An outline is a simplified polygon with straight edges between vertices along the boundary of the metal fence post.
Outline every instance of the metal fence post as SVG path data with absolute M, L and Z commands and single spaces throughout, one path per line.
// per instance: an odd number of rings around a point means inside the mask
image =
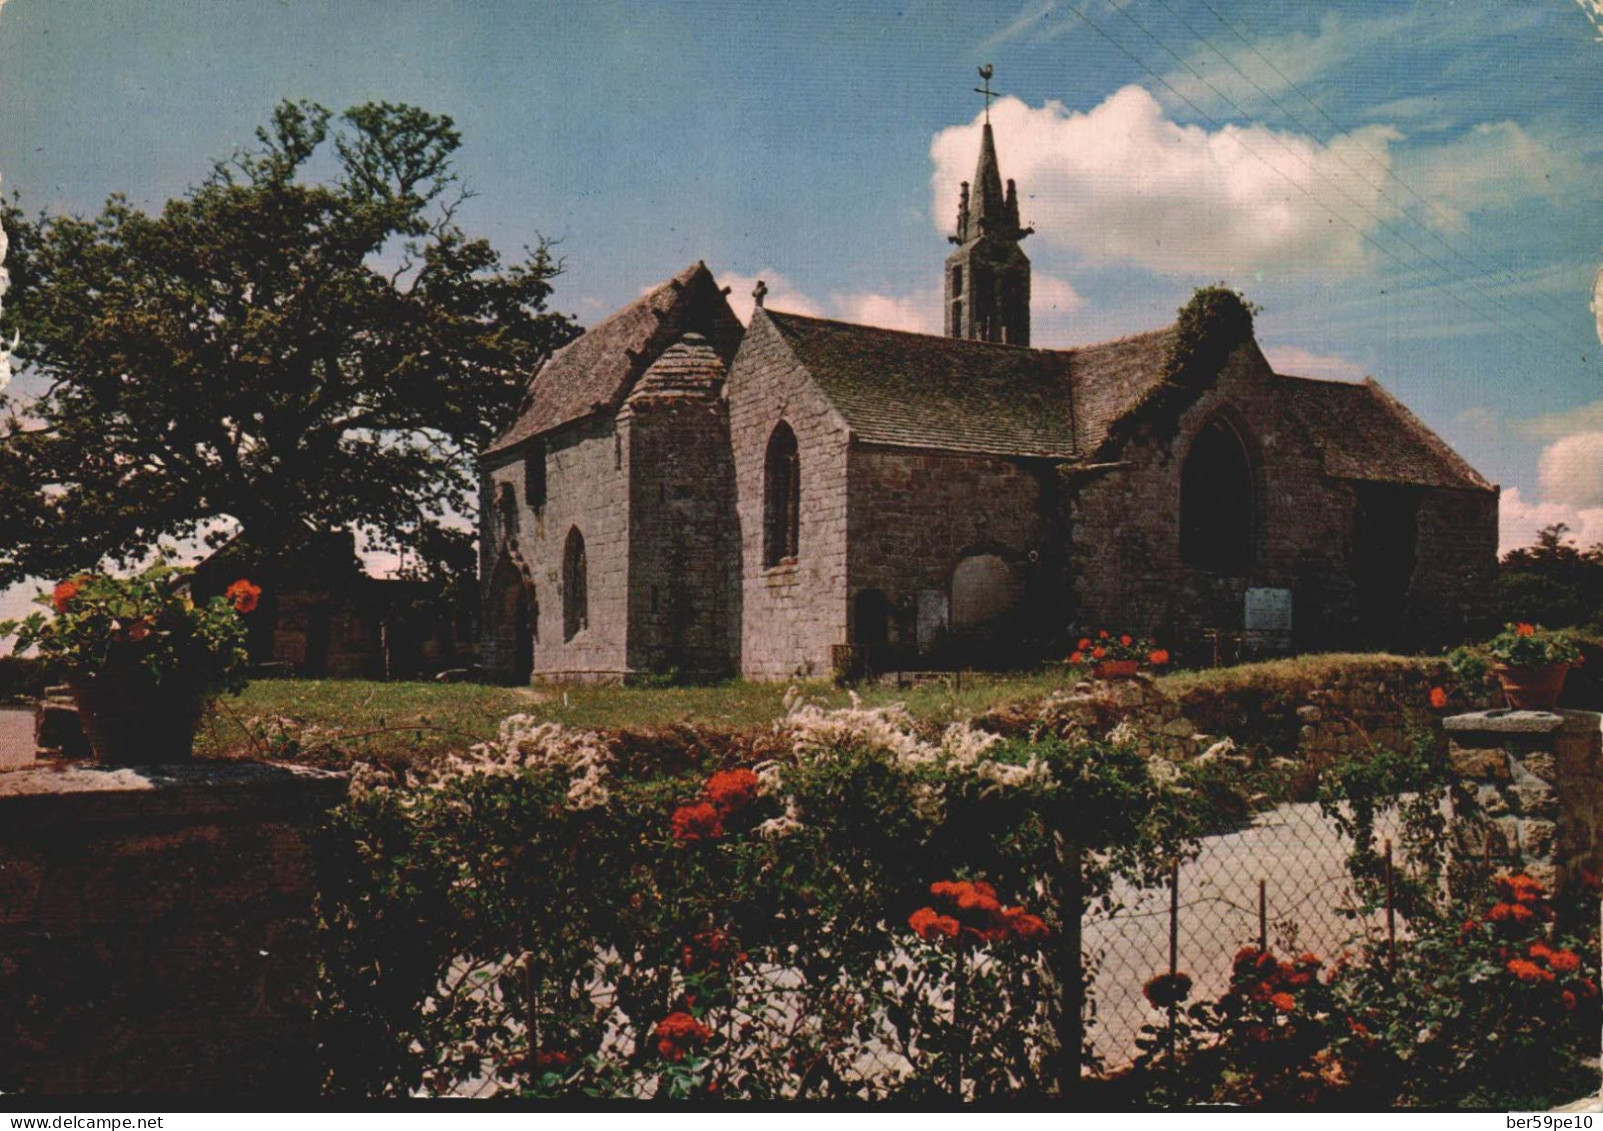
M 1061 1009 L 1058 1023 L 1060 1096 L 1067 1098 L 1077 1093 L 1081 1078 L 1084 1038 L 1085 977 L 1082 948 L 1082 920 L 1084 912 L 1083 851 L 1078 842 L 1063 837 L 1060 850 L 1061 881 L 1060 886 L 1060 916 L 1062 927 L 1058 956 L 1061 1002 Z
M 1387 838 L 1384 843 L 1385 910 L 1388 951 L 1388 975 L 1394 975 L 1396 963 L 1396 932 L 1395 925 L 1393 851 L 1391 839 Z

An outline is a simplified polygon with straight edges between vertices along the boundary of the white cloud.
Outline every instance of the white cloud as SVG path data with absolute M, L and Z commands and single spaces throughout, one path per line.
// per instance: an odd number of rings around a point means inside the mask
M 1401 162 L 1401 175 L 1431 206 L 1422 210 L 1421 219 L 1432 226 L 1449 231 L 1464 230 L 1469 214 L 1497 210 L 1531 198 L 1559 199 L 1571 186 L 1583 183 L 1587 174 L 1581 161 L 1511 121 L 1478 124 L 1454 140 L 1422 150 Z
M 1036 227 L 1043 239 L 1094 261 L 1132 262 L 1159 272 L 1195 275 L 1259 271 L 1349 273 L 1367 269 L 1371 257 L 1363 237 L 1389 209 L 1382 192 L 1389 165 L 1389 143 L 1400 135 L 1388 127 L 1374 126 L 1324 142 L 1259 126 L 1227 126 L 1217 131 L 1172 122 L 1156 98 L 1139 86 L 1126 86 L 1087 112 L 1071 112 L 1056 100 L 1034 109 L 1014 97 L 1001 99 L 991 109 L 1005 174 L 1020 184 L 1022 219 Z M 972 178 L 982 119 L 940 131 L 932 141 L 934 213 L 944 225 L 957 198 L 959 182 Z
M 1083 296 L 1066 280 L 1041 272 L 1033 272 L 1031 282 L 1031 304 L 1032 318 L 1039 319 L 1079 310 L 1085 303 Z
M 1603 431 L 1577 433 L 1557 440 L 1544 449 L 1539 460 L 1538 469 L 1543 501 L 1589 508 L 1603 507 Z
M 896 330 L 924 333 L 939 333 L 941 329 L 941 298 L 933 292 L 900 297 L 872 293 L 849 294 L 831 297 L 830 306 L 842 320 Z
M 1558 439 L 1581 432 L 1592 432 L 1603 431 L 1603 400 L 1595 400 L 1564 411 L 1549 413 L 1516 422 L 1514 427 L 1520 434 L 1533 439 Z
M 1263 350 L 1273 369 L 1278 373 L 1289 375 L 1353 381 L 1361 380 L 1369 372 L 1364 365 L 1340 355 L 1315 353 L 1300 347 L 1264 344 Z
M 1499 534 L 1499 554 L 1535 543 L 1539 531 L 1556 523 L 1563 523 L 1571 529 L 1566 539 L 1585 548 L 1603 542 L 1603 506 L 1583 507 L 1549 501 L 1526 503 L 1517 487 L 1504 490 L 1500 499 Z
M 1307 90 L 1316 80 L 1343 70 L 1353 61 L 1402 36 L 1420 32 L 1420 17 L 1413 13 L 1345 19 L 1333 12 L 1324 15 L 1316 32 L 1294 31 L 1284 35 L 1260 37 L 1249 45 L 1224 33 L 1211 38 L 1213 49 L 1199 46 L 1184 64 L 1164 78 L 1183 99 L 1165 91 L 1163 97 L 1175 107 L 1185 106 L 1185 99 L 1217 117 L 1237 116 L 1241 113 L 1278 116 L 1283 112 L 1269 101 L 1274 98 L 1309 126 L 1321 124 L 1322 116 L 1296 91 Z
M 843 321 L 917 333 L 938 334 L 942 332 L 943 294 L 931 287 L 898 294 L 875 292 L 833 292 L 820 298 L 805 293 L 781 273 L 769 271 L 751 275 L 729 272 L 714 273 L 721 285 L 730 287 L 729 301 L 737 316 L 748 324 L 753 307 L 752 291 L 759 277 L 769 287 L 764 301 L 767 308 L 812 317 L 831 318 Z M 1032 318 L 1038 323 L 1052 324 L 1053 319 L 1083 307 L 1085 300 L 1069 281 L 1043 272 L 1035 272 L 1032 277 Z
M 714 272 L 719 284 L 730 288 L 728 300 L 738 318 L 748 324 L 755 304 L 753 294 L 757 282 L 761 280 L 768 288 L 764 303 L 776 309 L 805 316 L 824 317 L 821 308 L 780 273 L 773 271 L 761 271 L 754 275 L 745 275 L 732 272 Z

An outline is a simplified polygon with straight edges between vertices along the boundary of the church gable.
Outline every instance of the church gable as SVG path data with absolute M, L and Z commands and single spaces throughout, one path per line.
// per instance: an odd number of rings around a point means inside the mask
M 701 332 L 725 364 L 733 358 L 744 332 L 706 266 L 699 261 L 595 326 L 546 360 L 531 380 L 529 391 L 514 423 L 489 447 L 487 455 L 506 450 L 538 435 L 600 411 L 616 411 L 644 371 L 675 341 L 688 332 Z
M 1321 456 L 1326 474 L 1334 478 L 1422 487 L 1488 491 L 1491 485 L 1373 379 L 1354 383 L 1275 375 L 1290 411 L 1300 420 Z

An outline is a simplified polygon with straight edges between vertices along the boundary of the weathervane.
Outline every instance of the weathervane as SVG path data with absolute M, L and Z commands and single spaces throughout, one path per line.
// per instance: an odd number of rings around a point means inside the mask
M 991 64 L 986 64 L 979 67 L 978 71 L 985 84 L 983 88 L 973 88 L 975 93 L 980 93 L 984 96 L 985 108 L 985 121 L 989 125 L 989 109 L 991 100 L 999 95 L 991 90 L 990 81 L 995 71 Z

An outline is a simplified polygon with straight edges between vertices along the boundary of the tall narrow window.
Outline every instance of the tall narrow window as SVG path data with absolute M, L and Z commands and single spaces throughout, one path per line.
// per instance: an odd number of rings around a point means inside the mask
M 1250 572 L 1254 518 L 1254 485 L 1247 454 L 1238 433 L 1223 420 L 1215 420 L 1198 434 L 1187 455 L 1181 475 L 1180 509 L 1180 547 L 1182 559 L 1191 566 L 1232 575 L 1244 575 Z
M 524 464 L 525 500 L 526 506 L 536 510 L 544 506 L 547 492 L 546 483 L 546 452 L 544 439 L 537 439 L 529 447 Z
M 587 565 L 584 539 L 578 528 L 570 528 L 566 541 L 563 560 L 563 590 L 564 640 L 571 640 L 588 626 L 587 595 Z
M 765 466 L 764 566 L 775 566 L 786 560 L 794 560 L 798 553 L 800 494 L 798 447 L 795 435 L 788 424 L 781 422 L 775 429 L 768 444 Z

